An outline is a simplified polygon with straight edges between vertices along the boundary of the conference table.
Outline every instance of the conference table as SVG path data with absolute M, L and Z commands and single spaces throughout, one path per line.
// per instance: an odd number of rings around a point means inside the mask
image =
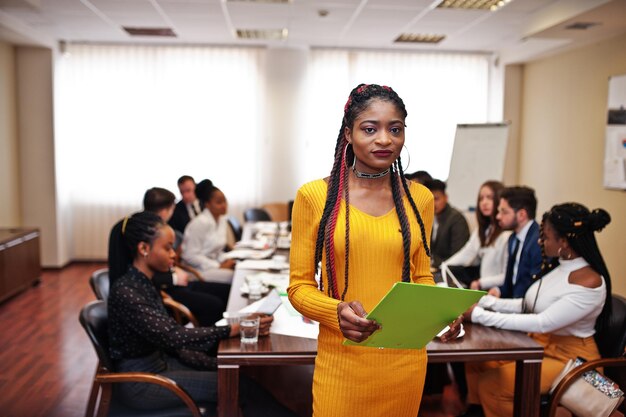
M 464 323 L 465 336 L 445 344 L 436 340 L 429 343 L 427 349 L 429 363 L 464 362 L 477 362 L 491 360 L 502 360 L 515 361 L 516 367 L 514 410 L 514 417 L 540 417 L 540 376 L 543 348 L 524 333 L 512 331 L 500 330 L 469 323 Z M 261 337 L 255 346 L 242 346 L 238 338 L 231 338 L 220 342 L 217 355 L 218 377 L 218 417 L 238 417 L 239 390 L 238 392 L 240 371 L 242 367 L 298 365 L 314 365 L 317 349 L 317 339 L 291 336 L 270 333 L 268 337 Z M 234 275 L 227 311 L 236 311 L 248 305 L 248 299 L 241 293 L 240 289 L 247 275 L 258 272 L 237 268 Z

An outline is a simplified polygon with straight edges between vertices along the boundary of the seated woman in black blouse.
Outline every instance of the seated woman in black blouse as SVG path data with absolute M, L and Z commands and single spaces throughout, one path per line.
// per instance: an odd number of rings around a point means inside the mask
M 216 352 L 219 340 L 239 335 L 239 326 L 187 328 L 179 324 L 170 317 L 165 309 L 160 295 L 150 280 L 156 272 L 164 272 L 173 267 L 175 255 L 173 247 L 175 236 L 172 228 L 154 213 L 140 212 L 125 220 L 122 229 L 122 237 L 134 261 L 126 274 L 113 283 L 108 300 L 110 352 L 118 371 L 132 371 L 157 373 L 171 378 L 186 390 L 197 403 L 217 402 Z M 130 383 L 120 385 L 121 399 L 130 406 L 145 409 L 155 409 L 180 405 L 180 400 L 170 392 L 154 384 Z M 272 415 L 290 415 L 267 394 L 258 395 L 260 388 L 242 379 L 242 385 L 248 385 L 245 390 L 256 399 L 263 398 L 262 409 L 273 408 Z M 268 335 L 273 316 L 265 316 L 260 319 L 259 335 Z M 248 411 L 244 405 L 244 415 L 248 415 L 260 406 L 255 403 Z

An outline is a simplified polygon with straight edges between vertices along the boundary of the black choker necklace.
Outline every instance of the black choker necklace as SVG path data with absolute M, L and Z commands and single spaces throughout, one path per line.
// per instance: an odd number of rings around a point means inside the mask
M 357 178 L 370 179 L 374 179 L 381 178 L 385 176 L 389 173 L 390 169 L 388 168 L 385 170 L 381 172 L 377 173 L 366 173 L 358 171 L 354 165 L 353 165 L 352 169 L 355 174 Z

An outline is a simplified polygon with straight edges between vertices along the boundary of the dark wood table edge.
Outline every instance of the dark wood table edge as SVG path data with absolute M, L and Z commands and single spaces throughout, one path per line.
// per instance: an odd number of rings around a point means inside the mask
M 539 345 L 538 348 L 513 350 L 504 352 L 495 350 L 491 351 L 469 352 L 441 351 L 428 352 L 428 362 L 433 363 L 458 362 L 477 362 L 491 360 L 510 360 L 516 362 L 514 406 L 514 417 L 540 417 L 540 381 L 541 365 L 544 353 L 543 348 Z M 314 364 L 316 353 L 310 352 L 303 352 L 284 354 L 255 354 L 251 352 L 218 354 L 218 416 L 223 417 L 239 417 L 238 396 L 239 374 L 239 366 L 305 365 Z

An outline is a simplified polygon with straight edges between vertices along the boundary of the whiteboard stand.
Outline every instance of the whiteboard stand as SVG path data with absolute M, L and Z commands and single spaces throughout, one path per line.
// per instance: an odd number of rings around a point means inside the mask
M 502 181 L 504 176 L 504 167 L 509 137 L 509 122 L 504 123 L 480 124 L 458 124 L 456 132 L 446 190 L 450 204 L 463 211 L 472 211 L 476 209 L 476 197 L 479 191 L 479 187 L 487 180 L 493 180 Z

